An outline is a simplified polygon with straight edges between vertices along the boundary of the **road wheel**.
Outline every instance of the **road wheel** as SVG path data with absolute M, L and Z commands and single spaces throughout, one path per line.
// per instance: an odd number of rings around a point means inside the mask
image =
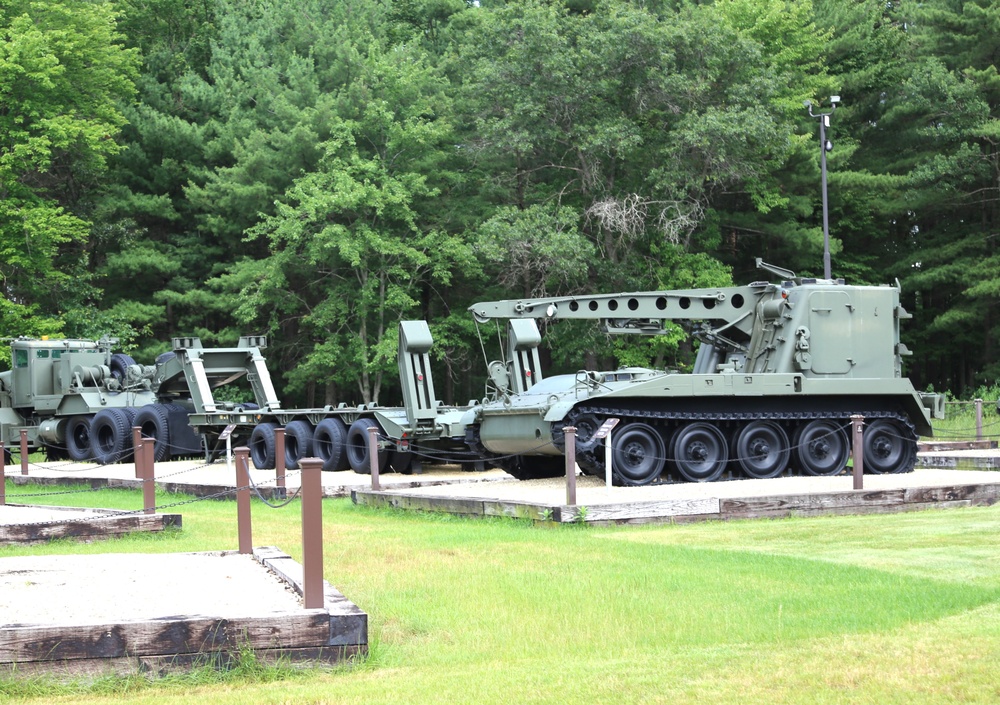
M 644 423 L 632 422 L 615 429 L 612 438 L 612 471 L 615 484 L 630 486 L 639 486 L 649 484 L 659 479 L 665 466 L 666 458 L 665 446 L 661 435 L 652 427 Z
M 917 446 L 912 431 L 903 428 L 901 424 L 891 420 L 881 419 L 866 424 L 863 434 L 863 447 L 864 451 L 863 464 L 865 470 L 876 474 L 908 472 L 915 466 Z
M 733 447 L 733 455 L 736 463 L 748 477 L 761 479 L 772 478 L 781 474 L 787 466 L 790 455 L 789 440 L 784 430 L 774 422 L 760 421 L 752 421 L 744 426 L 735 437 Z
M 829 420 L 814 420 L 804 424 L 797 429 L 792 442 L 794 455 L 798 468 L 807 475 L 820 476 L 832 476 L 841 473 L 845 468 L 850 449 L 848 437 L 841 425 Z
M 725 437 L 717 427 L 708 423 L 696 422 L 682 427 L 676 432 L 672 446 L 673 464 L 679 474 L 685 479 L 692 482 L 709 482 L 717 480 L 724 472 L 728 459 L 728 449 Z

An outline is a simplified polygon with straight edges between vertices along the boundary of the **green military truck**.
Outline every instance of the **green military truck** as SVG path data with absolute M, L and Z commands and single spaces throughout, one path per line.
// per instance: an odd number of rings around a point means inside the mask
M 20 443 L 21 430 L 26 431 L 29 452 L 42 450 L 50 460 L 63 459 L 112 463 L 129 459 L 132 449 L 132 427 L 137 426 L 156 441 L 156 459 L 218 454 L 220 436 L 227 425 L 248 420 L 247 409 L 280 409 L 260 349 L 267 345 L 263 337 L 243 337 L 235 348 L 204 348 L 197 338 L 173 338 L 173 350 L 160 356 L 155 365 L 139 365 L 127 354 L 113 351 L 114 340 L 44 339 L 19 338 L 11 341 L 12 369 L 0 373 L 0 437 L 8 451 Z M 216 402 L 212 391 L 243 376 L 250 380 L 256 400 L 245 405 Z M 197 429 L 191 425 L 192 418 L 201 422 Z

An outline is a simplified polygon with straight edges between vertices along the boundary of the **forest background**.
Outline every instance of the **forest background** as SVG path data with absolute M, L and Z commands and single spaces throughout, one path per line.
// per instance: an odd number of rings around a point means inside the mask
M 802 102 L 828 113 L 830 95 L 842 97 L 827 132 L 833 276 L 859 283 L 902 283 L 909 375 L 917 386 L 963 394 L 1000 379 L 1000 255 L 997 248 L 1000 195 L 1000 4 L 992 0 L 717 0 L 523 0 L 0 0 L 0 320 L 5 336 L 118 337 L 141 363 L 167 349 L 171 335 L 199 335 L 206 345 L 232 345 L 239 334 L 268 334 L 268 360 L 286 406 L 395 400 L 396 323 L 422 317 L 431 323 L 440 397 L 451 404 L 482 395 L 485 366 L 468 305 L 484 299 L 726 285 L 759 279 L 754 256 L 807 275 L 823 275 L 818 125 Z M 692 352 L 680 333 L 644 341 L 608 339 L 592 326 L 562 322 L 546 330 L 546 363 L 566 372 L 588 365 L 643 364 L 685 368 Z

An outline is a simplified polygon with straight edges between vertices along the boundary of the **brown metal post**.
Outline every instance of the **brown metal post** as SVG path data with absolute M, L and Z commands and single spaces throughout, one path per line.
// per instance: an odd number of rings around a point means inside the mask
M 0 505 L 4 505 L 5 503 L 6 464 L 6 457 L 5 447 L 3 441 L 0 441 Z
M 236 464 L 237 505 L 238 522 L 239 554 L 252 554 L 252 537 L 250 503 L 249 472 L 248 468 L 249 456 L 249 448 L 245 447 L 235 448 Z
M 28 456 L 27 433 L 27 429 L 21 429 L 20 433 L 21 475 L 28 475 Z
M 852 442 L 853 454 L 853 489 L 858 490 L 863 489 L 863 421 L 864 417 L 861 415 L 851 415 L 853 444 Z
M 141 427 L 135 426 L 132 429 L 133 450 L 134 449 L 133 457 L 135 470 L 135 477 L 140 480 L 143 477 L 142 470 L 142 452 L 141 454 L 142 442 Z
M 325 604 L 323 581 L 323 535 L 321 497 L 322 499 L 321 472 L 323 461 L 318 458 L 302 458 L 300 462 L 301 473 L 303 572 L 303 599 L 305 609 L 322 608 Z
M 371 490 L 377 491 L 381 490 L 379 476 L 378 446 L 377 435 L 379 430 L 377 426 L 368 427 L 369 439 L 370 470 L 371 474 Z
M 577 502 L 576 495 L 576 472 L 575 449 L 575 438 L 576 428 L 572 426 L 563 427 L 565 446 L 566 476 L 566 504 L 570 506 L 575 506 Z
M 275 428 L 275 454 L 276 476 L 276 486 L 280 488 L 285 488 L 285 476 L 286 472 L 285 451 L 285 428 Z
M 136 455 L 142 454 L 141 466 L 143 489 L 144 514 L 155 514 L 155 479 L 154 460 L 155 440 L 151 438 L 143 438 L 141 444 L 143 448 L 136 450 Z
M 976 426 L 976 436 L 977 440 L 983 440 L 983 435 L 982 431 L 983 427 L 983 414 L 982 410 L 983 406 L 983 400 L 979 398 L 974 400 L 975 404 Z

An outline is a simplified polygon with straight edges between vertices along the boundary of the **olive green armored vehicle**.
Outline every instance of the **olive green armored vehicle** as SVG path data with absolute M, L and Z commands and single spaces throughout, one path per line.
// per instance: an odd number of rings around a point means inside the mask
M 642 485 L 671 480 L 702 482 L 717 480 L 727 474 L 766 479 L 784 474 L 831 475 L 844 471 L 851 449 L 848 419 L 857 413 L 864 417 L 864 469 L 871 473 L 911 472 L 915 464 L 917 437 L 932 435 L 931 417 L 943 418 L 944 398 L 918 393 L 902 372 L 902 356 L 909 354 L 899 337 L 900 321 L 910 317 L 900 304 L 898 286 L 850 286 L 841 281 L 804 278 L 757 260 L 757 265 L 779 279 L 732 287 L 476 303 L 470 309 L 477 322 L 508 320 L 507 358 L 489 364 L 493 397 L 466 412 L 468 445 L 519 479 L 556 476 L 564 471 L 564 426 L 576 427 L 576 459 L 583 472 L 601 475 L 605 473 L 605 445 L 593 436 L 607 419 L 619 419 L 611 435 L 613 481 L 620 485 Z M 543 377 L 537 350 L 541 341 L 535 319 L 598 319 L 609 334 L 663 335 L 666 322 L 679 323 L 700 342 L 692 374 L 636 367 Z

